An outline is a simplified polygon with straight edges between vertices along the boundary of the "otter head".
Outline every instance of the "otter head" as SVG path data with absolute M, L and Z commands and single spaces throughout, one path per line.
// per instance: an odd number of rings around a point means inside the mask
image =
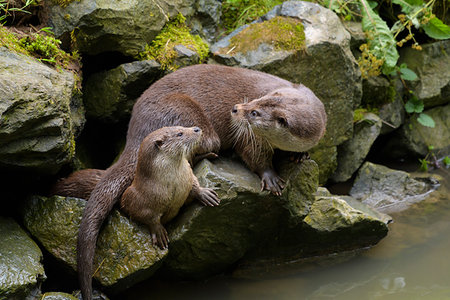
M 198 127 L 190 127 L 190 128 L 179 126 L 174 126 L 172 127 L 164 127 L 156 130 L 149 134 L 144 140 L 141 145 L 141 148 L 144 147 L 146 153 L 151 152 L 157 154 L 161 154 L 167 157 L 172 157 L 177 159 L 181 156 L 187 157 L 189 159 L 193 154 L 202 137 L 202 130 Z
M 284 88 L 276 90 L 262 97 L 249 102 L 235 105 L 231 111 L 232 121 L 235 126 L 239 126 L 246 127 L 254 133 L 254 135 L 265 139 L 272 147 L 287 151 L 300 152 L 306 151 L 318 143 L 319 139 L 324 135 L 326 124 L 326 116 L 323 104 L 310 90 L 303 86 L 296 88 Z

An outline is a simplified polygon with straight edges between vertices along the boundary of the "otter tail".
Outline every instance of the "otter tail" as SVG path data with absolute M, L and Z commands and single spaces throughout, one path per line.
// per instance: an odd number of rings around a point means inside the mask
M 70 174 L 67 178 L 63 178 L 57 181 L 52 187 L 49 193 L 51 195 L 58 195 L 68 197 L 73 197 L 85 199 L 89 199 L 90 195 L 101 178 L 105 174 L 105 170 L 93 169 L 83 169 Z
M 133 165 L 135 166 L 135 157 L 127 160 L 122 154 L 121 159 L 107 170 L 104 175 L 96 186 L 86 204 L 81 221 L 78 235 L 77 248 L 77 264 L 79 281 L 82 294 L 84 300 L 92 300 L 92 286 L 93 264 L 97 238 L 102 224 L 115 204 L 120 198 L 125 189 L 130 185 L 133 179 L 134 170 Z

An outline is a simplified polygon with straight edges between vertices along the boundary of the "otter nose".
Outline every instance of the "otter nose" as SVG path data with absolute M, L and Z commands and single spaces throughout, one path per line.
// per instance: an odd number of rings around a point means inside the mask
M 232 108 L 232 113 L 237 113 L 238 109 L 237 110 L 237 105 L 234 105 L 233 110 Z
M 201 132 L 201 129 L 199 127 L 195 127 L 193 128 L 194 132 Z

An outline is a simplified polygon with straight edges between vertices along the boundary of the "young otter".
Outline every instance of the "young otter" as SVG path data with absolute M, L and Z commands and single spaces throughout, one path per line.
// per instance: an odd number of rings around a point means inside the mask
M 140 144 L 146 135 L 160 127 L 169 126 L 197 126 L 202 128 L 204 134 L 198 154 L 218 151 L 219 142 L 221 149 L 234 148 L 249 168 L 260 176 L 262 187 L 278 195 L 282 193 L 283 181 L 274 170 L 272 164 L 272 149 L 277 148 L 290 151 L 305 151 L 314 145 L 323 136 L 326 125 L 326 116 L 323 104 L 309 89 L 302 85 L 294 84 L 275 76 L 252 70 L 215 65 L 195 65 L 178 70 L 162 78 L 149 87 L 135 103 L 128 129 L 126 146 L 118 161 L 108 169 L 93 191 L 83 214 L 78 239 L 78 269 L 83 299 L 91 299 L 91 281 L 93 259 L 99 228 L 113 206 L 132 182 L 137 161 L 137 154 Z M 169 96 L 174 94 L 183 95 L 190 101 L 178 102 Z M 249 122 L 253 110 L 259 111 L 258 127 L 256 121 Z M 262 106 L 258 109 L 246 110 L 253 104 Z M 203 122 L 211 127 L 205 126 L 196 122 Z M 219 137 L 220 141 L 215 141 L 213 137 Z M 243 106 L 233 106 L 246 102 Z
M 142 142 L 139 149 L 137 167 L 133 182 L 125 191 L 120 201 L 121 207 L 131 218 L 149 226 L 153 242 L 163 249 L 168 247 L 168 234 L 162 225 L 174 218 L 189 196 L 198 199 L 206 206 L 215 206 L 220 203 L 216 193 L 211 189 L 200 187 L 197 179 L 193 173 L 189 161 L 194 151 L 195 146 L 200 142 L 202 131 L 199 127 L 188 128 L 177 126 L 175 127 L 164 127 L 149 134 Z

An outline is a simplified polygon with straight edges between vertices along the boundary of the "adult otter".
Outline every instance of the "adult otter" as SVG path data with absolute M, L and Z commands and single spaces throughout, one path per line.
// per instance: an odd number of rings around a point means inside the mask
M 83 299 L 91 299 L 91 278 L 93 271 L 93 259 L 98 232 L 103 221 L 133 179 L 139 145 L 148 133 L 165 126 L 199 126 L 204 132 L 199 153 L 217 152 L 219 143 L 212 136 L 220 137 L 220 149 L 234 148 L 249 168 L 258 174 L 261 178 L 262 187 L 277 195 L 281 194 L 283 181 L 272 168 L 273 147 L 295 152 L 304 151 L 316 143 L 324 134 L 326 123 L 326 116 L 323 104 L 309 89 L 302 85 L 298 85 L 269 74 L 251 70 L 214 65 L 196 65 L 181 69 L 162 78 L 149 87 L 135 103 L 128 129 L 126 146 L 118 161 L 108 169 L 93 191 L 84 211 L 78 237 L 78 269 Z M 175 93 L 185 95 L 192 101 L 179 102 L 167 96 Z M 206 117 L 211 128 L 197 123 Z M 258 116 L 259 123 L 250 122 L 253 115 Z M 247 112 L 254 101 L 260 105 Z M 280 133 L 287 141 L 273 136 Z M 272 133 L 263 134 L 266 128 Z M 233 107 L 243 102 L 243 106 Z
M 168 247 L 168 234 L 162 225 L 174 218 L 183 204 L 190 198 L 195 198 L 201 201 L 204 205 L 215 206 L 220 203 L 216 193 L 211 189 L 200 187 L 197 178 L 193 173 L 189 161 L 194 151 L 195 146 L 200 142 L 202 131 L 197 127 L 187 128 L 179 126 L 174 127 L 164 127 L 149 134 L 142 142 L 139 149 L 136 173 L 133 182 L 125 191 L 120 201 L 121 207 L 131 218 L 149 226 L 153 242 L 163 249 Z

